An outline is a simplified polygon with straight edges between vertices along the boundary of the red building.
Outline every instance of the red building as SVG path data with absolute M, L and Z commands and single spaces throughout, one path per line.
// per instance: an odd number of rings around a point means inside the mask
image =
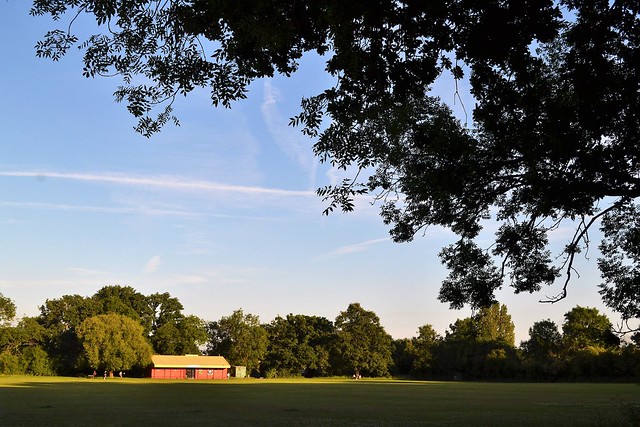
M 150 377 L 156 379 L 227 379 L 230 366 L 224 357 L 220 356 L 207 356 L 193 355 L 177 356 L 153 355 L 150 370 Z

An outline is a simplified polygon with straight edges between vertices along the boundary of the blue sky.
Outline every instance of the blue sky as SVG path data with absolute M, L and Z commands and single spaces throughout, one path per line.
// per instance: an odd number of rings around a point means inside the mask
M 114 102 L 112 94 L 120 82 L 114 79 L 87 79 L 81 76 L 81 58 L 75 51 L 57 63 L 35 57 L 34 44 L 53 24 L 49 19 L 28 17 L 29 2 L 10 0 L 0 3 L 0 51 L 4 59 L 0 71 L 2 128 L 0 151 L 0 292 L 16 302 L 19 315 L 36 315 L 43 301 L 67 294 L 91 295 L 105 285 L 128 285 L 145 294 L 168 292 L 182 301 L 186 313 L 214 321 L 240 307 L 266 322 L 289 313 L 325 316 L 332 320 L 353 301 L 378 314 L 385 329 L 395 338 L 415 336 L 418 326 L 430 323 L 442 334 L 450 323 L 471 313 L 467 310 L 451 311 L 436 299 L 439 287 L 446 274 L 436 255 L 442 246 L 454 240 L 449 232 L 434 227 L 408 244 L 393 244 L 375 206 L 361 199 L 355 213 L 321 216 L 325 206 L 315 194 L 316 188 L 336 181 L 342 175 L 317 161 L 311 151 L 312 142 L 287 123 L 298 112 L 300 97 L 312 95 L 334 81 L 320 72 L 324 67 L 320 58 L 306 58 L 300 73 L 289 79 L 279 77 L 252 83 L 248 100 L 236 103 L 231 110 L 213 108 L 206 91 L 195 93 L 175 104 L 181 127 L 168 126 L 158 135 L 148 140 L 132 131 L 135 122 L 123 105 Z M 590 263 L 580 261 L 581 278 L 572 282 L 568 299 L 552 306 L 536 303 L 545 294 L 514 296 L 507 290 L 499 294 L 516 324 L 517 340 L 525 339 L 528 328 L 536 321 L 549 318 L 561 325 L 564 314 L 577 304 L 597 307 L 616 322 L 618 318 L 603 308 L 595 288 L 599 280 L 594 254 Z M 444 82 L 439 89 L 445 99 L 452 98 L 455 90 Z

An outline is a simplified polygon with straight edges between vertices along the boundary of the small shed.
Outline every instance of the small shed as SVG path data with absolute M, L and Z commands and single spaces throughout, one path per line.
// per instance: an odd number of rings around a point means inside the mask
M 179 356 L 157 355 L 153 355 L 150 370 L 150 377 L 154 379 L 196 379 L 200 380 L 215 379 L 227 379 L 229 370 L 231 366 L 223 356 L 212 356 L 190 355 Z

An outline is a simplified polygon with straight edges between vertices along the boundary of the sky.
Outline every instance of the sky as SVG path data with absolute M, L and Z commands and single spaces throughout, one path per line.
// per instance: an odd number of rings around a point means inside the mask
M 359 200 L 354 213 L 321 215 L 326 206 L 315 193 L 316 188 L 339 181 L 342 175 L 313 157 L 312 141 L 287 124 L 299 111 L 300 98 L 318 93 L 336 82 L 323 72 L 323 59 L 308 56 L 293 78 L 278 77 L 253 82 L 247 99 L 234 104 L 231 109 L 214 108 L 205 90 L 177 100 L 175 110 L 182 126 L 169 125 L 149 140 L 134 132 L 135 119 L 112 96 L 120 80 L 83 78 L 81 56 L 74 50 L 59 62 L 36 58 L 34 46 L 47 30 L 66 26 L 66 20 L 58 24 L 45 17 L 29 17 L 29 1 L 6 0 L 0 3 L 0 91 L 0 293 L 16 302 L 18 315 L 35 316 L 45 301 L 70 294 L 90 296 L 106 285 L 130 286 L 145 295 L 167 292 L 181 301 L 185 312 L 212 322 L 241 308 L 267 322 L 290 313 L 322 316 L 332 320 L 353 301 L 376 313 L 387 332 L 397 339 L 416 336 L 418 327 L 429 323 L 442 335 L 450 324 L 471 314 L 467 309 L 455 311 L 437 300 L 440 284 L 447 274 L 436 254 L 456 237 L 446 230 L 432 227 L 409 243 L 394 243 L 370 199 Z M 540 304 L 538 300 L 559 293 L 560 283 L 538 295 L 514 295 L 507 288 L 496 295 L 506 304 L 516 327 L 516 343 L 527 338 L 527 330 L 536 320 L 551 319 L 561 326 L 564 314 L 576 305 L 596 307 L 616 323 L 620 318 L 604 308 L 596 291 L 599 278 L 593 253 L 577 262 L 580 278 L 571 282 L 568 298 L 556 304 Z M 435 88 L 447 100 L 453 101 L 455 88 L 444 81 Z M 462 118 L 464 113 L 459 101 L 453 107 Z M 91 22 L 84 18 L 75 24 L 81 27 Z M 570 229 L 557 232 L 558 241 Z M 463 95 L 464 104 L 474 105 Z

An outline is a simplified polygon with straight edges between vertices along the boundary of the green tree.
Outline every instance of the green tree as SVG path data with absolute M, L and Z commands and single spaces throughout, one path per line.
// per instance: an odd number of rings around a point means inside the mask
M 147 301 L 147 297 L 140 293 L 130 286 L 112 285 L 114 286 L 106 286 L 97 291 L 92 297 L 92 299 L 98 307 L 98 312 L 102 314 L 114 313 L 126 316 L 137 321 L 144 327 L 146 336 L 151 332 L 153 320 L 155 314 L 152 310 L 152 306 Z
M 316 376 L 326 373 L 329 367 L 329 344 L 333 336 L 334 330 L 333 323 L 324 317 L 288 314 L 285 318 L 278 316 L 267 326 L 268 339 L 269 343 L 266 356 L 261 368 L 267 376 Z
M 224 355 L 231 365 L 246 366 L 248 372 L 259 371 L 261 362 L 266 354 L 268 343 L 267 333 L 264 327 L 260 324 L 258 315 L 244 314 L 243 309 L 235 310 L 230 316 L 223 317 L 218 321 L 209 323 L 208 329 L 209 339 L 207 351 L 211 355 Z
M 199 346 L 204 345 L 208 338 L 206 322 L 196 316 L 190 315 L 165 323 L 157 329 L 151 340 L 153 345 L 154 351 L 159 354 L 169 355 L 199 354 L 200 350 Z
M 36 55 L 58 59 L 77 43 L 84 52 L 83 72 L 87 77 L 120 75 L 124 83 L 114 94 L 139 121 L 137 130 L 148 137 L 172 119 L 172 101 L 200 86 L 210 89 L 213 104 L 226 106 L 245 97 L 250 83 L 257 78 L 295 73 L 305 52 L 316 52 L 326 60 L 325 70 L 336 78 L 336 84 L 302 101 L 302 112 L 291 121 L 316 140 L 314 150 L 319 158 L 341 168 L 368 171 L 318 192 L 330 201 L 328 209 L 353 210 L 355 194 L 377 193 L 382 216 L 396 241 L 409 241 L 422 228 L 434 225 L 450 228 L 460 239 L 440 254 L 451 275 L 444 281 L 439 298 L 456 309 L 467 303 L 475 308 L 495 303 L 495 290 L 506 282 L 517 292 L 535 292 L 566 274 L 554 302 L 566 296 L 576 254 L 589 245 L 588 230 L 608 215 L 632 212 L 634 216 L 620 223 L 625 228 L 640 216 L 635 202 L 640 195 L 636 142 L 640 135 L 637 60 L 640 20 L 636 1 L 512 0 L 411 2 L 354 0 L 347 2 L 316 2 L 309 0 L 260 0 L 241 4 L 228 0 L 206 1 L 34 0 L 32 15 L 51 15 L 62 28 L 48 32 L 37 45 Z M 625 316 L 637 317 L 640 304 L 631 276 L 616 273 L 603 284 L 604 302 Z M 474 101 L 465 107 L 465 123 L 459 123 L 448 106 L 430 91 L 438 79 L 448 78 L 457 86 L 450 98 L 460 102 L 459 82 L 466 81 Z M 575 231 L 558 254 L 550 254 L 547 234 L 564 222 L 574 220 Z M 103 32 L 81 41 L 73 34 L 74 22 L 82 13 L 93 16 Z M 501 223 L 491 251 L 475 243 L 485 221 L 491 218 Z M 621 247 L 637 269 L 637 259 Z M 494 263 L 495 256 L 502 259 L 499 269 Z M 217 47 L 211 55 L 204 46 Z
M 184 318 L 182 311 L 184 307 L 177 298 L 171 297 L 169 293 L 166 292 L 161 294 L 157 293 L 145 297 L 149 310 L 145 310 L 145 316 L 147 316 L 151 319 L 146 319 L 145 323 L 150 323 L 150 333 L 154 335 L 159 328 L 170 323 L 176 324 Z
M 8 323 L 13 320 L 16 314 L 16 307 L 14 302 L 8 297 L 4 297 L 2 293 L 0 293 L 0 327 Z
M 77 333 L 83 347 L 85 356 L 89 366 L 95 369 L 116 370 L 129 370 L 135 367 L 145 367 L 150 363 L 153 350 L 146 338 L 141 324 L 127 316 L 113 313 L 98 315 L 85 320 L 77 327 Z
M 529 329 L 529 339 L 520 344 L 526 356 L 537 359 L 556 356 L 562 351 L 562 335 L 559 331 L 556 323 L 548 319 L 536 322 Z
M 40 306 L 40 314 L 37 321 L 47 330 L 47 338 L 45 347 L 51 358 L 58 373 L 68 375 L 76 372 L 82 369 L 83 349 L 76 333 L 77 328 L 83 321 L 100 313 L 98 306 L 92 298 L 85 297 L 78 295 L 65 295 L 57 299 L 46 300 L 44 305 Z
M 619 338 L 613 333 L 613 326 L 607 316 L 601 313 L 595 308 L 577 306 L 565 314 L 565 321 L 562 326 L 564 346 L 567 350 L 572 351 L 583 349 L 588 347 L 592 347 L 605 349 L 619 346 L 620 342 Z
M 505 305 L 493 304 L 492 306 L 478 310 L 472 317 L 456 320 L 445 333 L 445 337 L 437 348 L 434 364 L 437 372 L 448 377 L 461 375 L 470 378 L 511 378 L 517 374 L 518 362 L 514 344 L 515 336 L 514 325 Z
M 505 345 L 511 347 L 515 347 L 515 326 L 505 305 L 501 305 L 496 303 L 488 307 L 482 307 L 474 317 L 477 333 L 477 340 L 484 342 L 491 342 Z
M 394 339 L 392 344 L 393 346 L 392 354 L 393 366 L 390 373 L 394 376 L 411 374 L 414 361 L 416 358 L 416 350 L 414 349 L 412 339 L 408 338 L 403 338 L 399 339 Z
M 425 376 L 432 375 L 434 370 L 434 352 L 440 343 L 442 338 L 440 336 L 435 330 L 432 325 L 429 324 L 418 327 L 418 336 L 412 339 L 412 346 L 415 352 L 415 358 L 412 364 L 412 374 L 423 377 Z
M 52 364 L 48 354 L 44 348 L 46 343 L 47 333 L 46 329 L 38 323 L 37 319 L 32 317 L 24 317 L 14 326 L 0 327 L 0 358 L 5 362 L 0 362 L 0 373 L 11 374 L 52 375 L 53 371 Z
M 392 365 L 392 338 L 381 325 L 378 317 L 374 312 L 366 310 L 358 303 L 350 303 L 346 310 L 341 312 L 336 318 L 334 324 L 336 332 L 336 338 L 333 343 L 331 367 L 339 374 L 357 374 L 380 377 L 389 375 L 389 369 Z
M 528 377 L 534 379 L 556 380 L 561 373 L 563 359 L 563 344 L 562 335 L 559 331 L 556 323 L 550 320 L 543 320 L 534 323 L 529 329 L 529 339 L 522 342 L 520 347 L 523 353 L 525 370 Z

